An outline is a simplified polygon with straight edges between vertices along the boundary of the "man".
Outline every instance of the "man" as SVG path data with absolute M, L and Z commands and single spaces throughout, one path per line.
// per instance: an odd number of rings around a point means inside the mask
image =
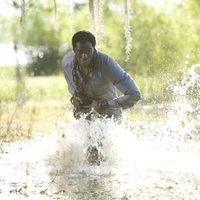
M 63 65 L 64 73 L 68 86 L 68 90 L 72 95 L 71 102 L 74 107 L 74 117 L 78 119 L 82 114 L 86 114 L 88 120 L 91 118 L 91 114 L 96 113 L 100 116 L 116 119 L 121 119 L 121 108 L 123 109 L 132 107 L 136 102 L 140 100 L 141 96 L 140 92 L 133 79 L 121 68 L 117 62 L 107 55 L 95 49 L 96 41 L 95 37 L 92 33 L 85 31 L 79 31 L 73 35 L 72 40 L 73 52 L 68 53 L 63 60 Z M 118 97 L 116 91 L 116 87 L 123 95 Z

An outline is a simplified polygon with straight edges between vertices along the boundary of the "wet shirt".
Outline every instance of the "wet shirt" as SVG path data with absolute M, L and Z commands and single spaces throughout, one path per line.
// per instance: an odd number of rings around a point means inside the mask
M 106 99 L 110 101 L 114 100 L 114 104 L 113 107 L 108 108 L 106 112 L 109 114 L 117 115 L 121 115 L 120 108 L 128 108 L 133 106 L 140 98 L 140 92 L 133 79 L 121 68 L 117 62 L 107 55 L 101 52 L 97 51 L 97 54 L 95 62 L 90 73 L 87 77 L 87 79 L 81 79 L 84 92 L 89 98 L 94 99 Z M 73 95 L 76 91 L 76 87 L 73 78 L 72 71 L 74 64 L 75 55 L 73 51 L 67 54 L 63 59 L 63 67 L 65 78 L 68 84 L 68 88 L 69 92 Z M 119 96 L 118 97 L 116 87 L 123 95 Z

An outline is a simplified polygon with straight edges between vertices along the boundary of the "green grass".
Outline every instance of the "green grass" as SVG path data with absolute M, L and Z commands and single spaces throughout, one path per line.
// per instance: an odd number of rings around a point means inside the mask
M 7 66 L 7 67 L 0 66 L 0 78 L 2 79 L 3 78 L 14 77 L 15 75 L 15 68 L 11 66 Z
M 34 100 L 36 101 L 46 99 L 66 99 L 70 98 L 70 95 L 68 91 L 66 82 L 63 76 L 49 76 L 47 77 L 25 77 L 24 80 L 24 90 L 22 94 L 25 95 L 26 98 L 30 100 Z M 156 79 L 155 77 L 145 77 L 135 76 L 134 79 L 141 91 L 143 97 L 142 101 L 145 102 L 157 102 L 165 100 L 165 98 L 164 94 L 167 83 L 164 81 L 160 79 Z M 0 99 L 3 101 L 14 101 L 16 98 L 16 92 L 17 84 L 15 79 L 10 77 L 8 77 L 0 80 Z
M 19 104 L 16 102 L 4 102 L 0 104 L 0 140 L 7 142 L 13 141 L 22 137 L 28 138 L 32 136 L 32 135 L 36 135 L 41 134 L 46 135 L 53 132 L 56 129 L 57 125 L 60 121 L 64 121 L 66 123 L 70 122 L 73 118 L 72 111 L 72 107 L 67 104 L 66 101 L 49 99 L 50 100 L 34 101 L 33 100 L 24 102 L 24 104 Z
M 47 99 L 66 99 L 69 95 L 68 91 L 67 90 L 67 86 L 63 76 L 53 76 L 49 77 L 28 77 L 24 78 L 24 85 L 23 89 L 22 94 L 26 99 L 38 101 L 38 100 Z M 6 101 L 6 102 L 10 101 L 14 101 L 16 98 L 16 94 L 17 84 L 15 79 L 10 77 L 0 79 L 0 92 L 1 90 L 0 97 L 1 101 Z
M 26 89 L 28 90 L 28 94 L 30 99 L 47 99 L 52 98 L 57 99 L 63 99 L 69 96 L 69 94 L 67 90 L 67 87 L 66 82 L 63 76 L 52 76 L 50 77 L 30 77 L 26 79 Z
M 148 103 L 158 103 L 161 101 L 166 101 L 167 99 L 166 93 L 167 83 L 168 85 L 166 77 L 161 74 L 160 76 L 136 76 L 138 75 L 133 76 L 135 81 L 139 88 L 141 92 L 142 96 L 142 100 L 145 104 Z
M 7 141 L 14 140 L 20 136 L 28 137 L 36 133 L 41 132 L 46 133 L 51 132 L 59 120 L 69 122 L 73 120 L 72 107 L 70 103 L 70 95 L 67 89 L 67 85 L 63 75 L 58 76 L 38 77 L 23 77 L 23 83 L 20 87 L 20 92 L 17 97 L 17 84 L 13 73 L 11 69 L 8 69 L 0 79 L 0 138 L 1 138 Z M 162 77 L 150 77 L 134 76 L 135 81 L 139 87 L 143 96 L 143 100 L 135 108 L 124 111 L 128 118 L 132 121 L 142 120 L 147 121 L 158 116 L 157 114 L 147 113 L 140 111 L 141 106 L 150 103 L 150 104 L 164 101 L 165 99 L 163 94 L 166 83 Z
M 60 75 L 61 76 L 28 77 L 24 77 L 23 79 L 25 87 L 23 92 L 27 99 L 33 100 L 37 100 L 53 98 L 60 99 L 69 98 L 69 94 L 64 76 Z M 153 76 L 140 76 L 137 75 L 133 76 L 136 83 L 140 89 L 143 97 L 143 102 L 157 102 L 161 101 L 166 100 L 165 91 L 166 93 L 167 80 L 166 76 L 161 75 L 152 77 Z M 16 90 L 17 86 L 14 74 L 14 68 L 8 67 L 3 67 L 0 79 L 0 99 L 3 101 L 14 101 L 16 98 Z

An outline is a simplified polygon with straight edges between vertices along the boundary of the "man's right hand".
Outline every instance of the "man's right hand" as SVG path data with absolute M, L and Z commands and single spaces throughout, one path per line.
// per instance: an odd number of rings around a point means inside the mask
M 83 106 L 83 102 L 80 98 L 80 97 L 75 94 L 74 94 L 71 99 L 71 103 L 75 106 L 73 107 L 79 108 Z

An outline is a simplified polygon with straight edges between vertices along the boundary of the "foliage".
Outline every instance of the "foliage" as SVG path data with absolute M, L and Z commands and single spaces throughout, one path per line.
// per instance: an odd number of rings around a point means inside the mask
M 57 32 L 57 28 L 54 23 L 52 13 L 53 8 L 51 8 L 47 5 L 43 5 L 38 3 L 36 9 L 36 6 L 31 7 L 30 11 L 26 15 L 26 23 L 24 27 L 23 33 L 24 33 L 23 43 L 28 47 L 26 51 L 29 59 L 29 63 L 27 66 L 27 70 L 29 74 L 34 75 L 48 75 L 57 73 L 59 70 L 60 63 L 58 62 L 60 58 L 59 54 L 59 50 L 60 42 Z M 47 23 L 47 19 L 49 20 Z
M 57 74 L 61 69 L 61 60 L 63 55 L 65 51 L 69 51 L 71 48 L 71 43 L 70 38 L 73 33 L 72 24 L 78 30 L 82 25 L 84 29 L 86 22 L 82 23 L 82 19 L 86 12 L 85 6 L 80 7 L 76 7 L 74 18 L 77 24 L 73 24 L 70 18 L 70 14 L 68 10 L 63 8 L 65 5 L 61 4 L 57 5 L 57 10 L 56 17 L 53 13 L 53 8 L 50 1 L 46 1 L 46 3 L 42 4 L 37 4 L 37 10 L 35 5 L 26 15 L 26 22 L 24 32 L 24 36 L 23 42 L 27 47 L 27 53 L 29 57 L 30 63 L 28 66 L 28 73 L 32 75 L 46 75 Z M 87 18 L 86 16 L 87 21 L 89 21 Z
M 56 49 L 52 48 L 41 48 L 41 47 L 37 49 L 37 51 L 36 53 L 36 49 L 32 50 L 29 51 L 28 54 L 31 59 L 30 65 L 29 63 L 27 66 L 27 71 L 29 75 L 37 76 L 40 75 L 46 75 L 57 74 L 60 70 L 60 61 L 59 63 L 60 58 L 59 53 Z
M 52 76 L 44 77 L 46 76 L 42 76 L 38 77 L 27 77 L 25 80 L 25 86 L 26 84 L 25 92 L 24 94 L 20 94 L 27 100 L 34 101 L 39 101 L 49 99 L 63 99 L 63 95 L 64 97 L 65 95 L 67 100 L 69 94 L 68 94 L 64 77 L 62 76 Z M 15 101 L 16 99 L 16 94 L 15 96 L 16 90 L 16 86 L 15 77 L 13 76 L 4 76 L 6 77 L 0 79 L 0 92 L 1 90 L 0 97 L 0 101 L 5 102 Z
M 200 52 L 200 31 L 199 12 L 200 8 L 198 0 L 185 0 L 173 5 L 169 10 L 169 4 L 163 5 L 166 9 L 159 9 L 155 6 L 151 6 L 144 1 L 135 0 L 130 2 L 130 23 L 131 27 L 132 49 L 129 61 L 125 62 L 126 54 L 126 47 L 125 40 L 127 37 L 124 33 L 124 0 L 111 1 L 105 0 L 102 6 L 103 14 L 103 33 L 100 44 L 98 48 L 113 57 L 125 68 L 131 73 L 141 76 L 149 76 L 156 77 L 162 73 L 167 74 L 173 74 L 182 68 L 200 62 L 199 54 Z M 61 68 L 60 62 L 65 52 L 71 50 L 71 38 L 74 32 L 83 29 L 91 29 L 90 23 L 91 21 L 88 4 L 75 4 L 71 8 L 65 4 L 57 0 L 56 13 L 54 11 L 53 1 L 47 0 L 41 0 L 36 3 L 32 0 L 26 0 L 26 7 L 24 15 L 24 23 L 20 32 L 19 22 L 23 15 L 13 16 L 13 19 L 4 23 L 4 26 L 12 24 L 13 41 L 18 40 L 26 47 L 29 60 L 28 70 L 29 74 L 38 75 L 48 75 L 58 73 Z M 20 11 L 22 6 L 19 2 L 15 3 L 14 7 Z M 9 36 L 8 31 L 5 31 L 4 37 Z
M 8 21 L 5 17 L 0 14 L 0 22 L 1 26 L 0 35 L 0 43 L 9 43 L 12 36 L 11 35 L 11 31 L 10 33 L 11 27 L 11 23 L 9 22 Z
M 193 40 L 193 46 L 192 53 L 189 59 L 190 63 L 194 64 L 196 63 L 200 63 L 200 29 L 200 1 L 198 0 L 190 0 L 189 2 L 188 9 L 188 13 L 187 13 L 191 20 L 189 25 L 193 27 L 194 28 L 194 32 L 191 36 Z
M 145 3 L 140 1 L 132 1 L 131 29 L 133 41 L 132 42 L 132 47 L 133 45 L 129 62 L 125 62 L 125 38 L 122 27 L 123 27 L 123 9 L 118 5 L 122 5 L 120 3 L 116 4 L 116 9 L 108 8 L 104 11 L 106 20 L 105 23 L 105 37 L 103 49 L 115 57 L 121 65 L 125 67 L 129 72 L 145 76 L 148 75 L 156 77 L 158 74 L 165 73 L 171 74 L 175 72 L 179 69 L 185 66 L 185 62 L 188 57 L 192 57 L 194 44 L 199 44 L 190 36 L 194 36 L 200 40 L 199 34 L 195 33 L 196 26 L 190 26 L 194 19 L 190 16 L 191 10 L 188 10 L 188 7 L 174 6 L 172 13 L 165 12 L 164 10 L 158 11 L 155 7 L 151 7 Z M 189 64 L 198 60 L 194 58 Z M 184 18 L 182 16 L 186 14 Z

